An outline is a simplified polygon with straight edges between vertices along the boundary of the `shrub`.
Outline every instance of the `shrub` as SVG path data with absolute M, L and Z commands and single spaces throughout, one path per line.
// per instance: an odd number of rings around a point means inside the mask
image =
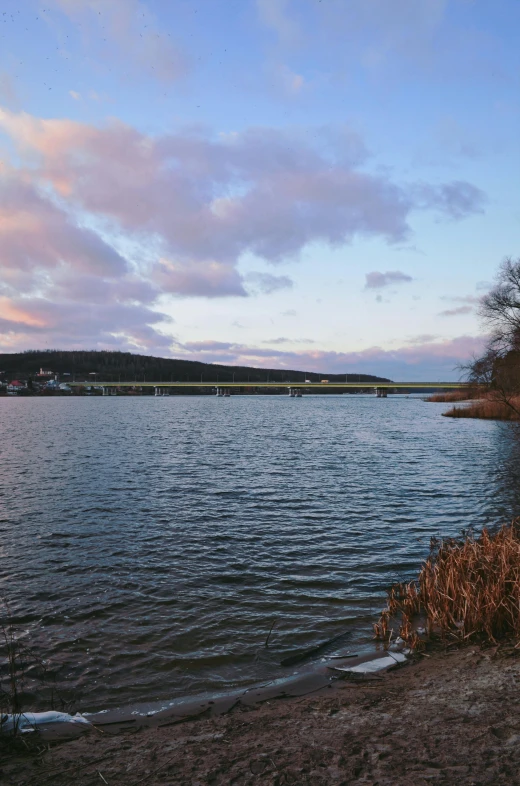
M 442 414 L 447 417 L 490 419 L 499 420 L 516 421 L 520 420 L 518 414 L 508 405 L 500 401 L 489 399 L 476 402 L 465 407 L 455 407 Z M 520 399 L 517 404 L 520 406 Z
M 463 389 L 442 393 L 435 393 L 425 399 L 426 402 L 443 403 L 447 403 L 463 401 L 478 397 L 474 390 Z
M 391 624 L 394 619 L 399 620 L 399 634 L 411 647 L 420 647 L 423 643 L 414 628 L 414 622 L 420 614 L 424 617 L 427 637 L 438 637 L 461 642 L 477 638 L 495 643 L 500 639 L 510 637 L 520 640 L 520 518 L 492 534 L 485 528 L 477 538 L 471 532 L 462 539 L 432 540 L 429 557 L 422 566 L 417 580 L 394 585 L 388 592 L 388 604 L 375 628 L 376 637 L 388 641 L 392 635 Z

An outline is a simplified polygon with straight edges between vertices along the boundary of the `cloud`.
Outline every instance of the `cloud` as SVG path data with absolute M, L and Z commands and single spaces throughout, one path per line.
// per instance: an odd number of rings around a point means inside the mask
M 407 339 L 405 343 L 408 344 L 429 344 L 433 342 L 439 338 L 436 334 L 420 334 L 419 335 L 413 336 Z
M 411 276 L 400 271 L 388 271 L 385 273 L 374 271 L 365 275 L 366 280 L 365 289 L 378 289 L 396 284 L 408 283 L 414 280 Z
M 472 304 L 476 305 L 476 304 L 480 303 L 481 298 L 472 295 L 462 296 L 451 296 L 447 295 L 445 296 L 441 296 L 440 299 L 447 301 L 463 303 L 468 304 Z
M 48 0 L 48 4 L 65 14 L 73 23 L 87 25 L 98 34 L 99 38 L 108 41 L 109 47 L 99 47 L 99 57 L 112 57 L 115 48 L 120 58 L 124 59 L 126 67 L 131 66 L 138 72 L 143 72 L 162 81 L 170 82 L 185 74 L 187 67 L 185 59 L 178 48 L 173 45 L 169 36 L 165 35 L 146 4 L 138 0 Z
M 350 138 L 330 133 L 326 152 L 297 134 L 266 128 L 255 128 L 217 139 L 196 130 L 166 134 L 161 137 L 148 136 L 127 125 L 115 121 L 102 128 L 64 120 L 43 120 L 27 115 L 0 111 L 0 127 L 7 131 L 32 165 L 31 174 L 46 185 L 51 185 L 77 208 L 115 223 L 120 231 L 158 237 L 176 260 L 194 260 L 235 264 L 242 253 L 250 252 L 273 264 L 298 255 L 309 242 L 323 242 L 335 247 L 349 242 L 356 236 L 381 237 L 392 243 L 409 236 L 408 216 L 414 208 L 423 208 L 425 186 L 421 186 L 421 200 L 414 201 L 415 188 L 407 189 L 382 175 L 363 172 L 345 153 L 353 151 Z M 439 207 L 450 215 L 457 209 L 447 197 Z M 443 188 L 455 201 L 458 189 Z M 39 155 L 39 167 L 34 166 L 35 154 Z
M 474 306 L 480 303 L 481 298 L 471 295 L 465 296 L 441 296 L 441 300 L 464 304 L 453 308 L 444 310 L 439 313 L 439 316 L 447 317 L 458 316 L 468 314 L 474 312 Z
M 216 261 L 208 261 L 200 262 L 194 261 L 189 265 L 173 262 L 162 258 L 153 268 L 151 273 L 152 279 L 164 292 L 185 296 L 200 296 L 210 298 L 228 296 L 246 296 L 247 293 L 243 286 L 242 280 L 238 272 L 232 265 Z
M 439 316 L 447 317 L 458 316 L 468 314 L 473 312 L 473 307 L 468 305 L 464 305 L 451 309 L 444 310 L 439 312 Z
M 312 344 L 316 342 L 312 339 L 308 339 L 304 338 L 300 339 L 292 339 L 285 337 L 279 337 L 274 339 L 266 340 L 262 341 L 262 344 L 274 345 L 289 344 Z
M 9 281 L 9 276 L 22 276 L 31 288 L 38 285 L 34 277 L 38 270 L 59 270 L 64 263 L 76 273 L 104 274 L 108 276 L 121 276 L 127 271 L 127 263 L 118 252 L 91 229 L 79 226 L 54 204 L 43 196 L 32 184 L 25 182 L 14 172 L 6 171 L 0 185 L 0 266 Z
M 251 286 L 253 292 L 265 294 L 269 294 L 286 289 L 289 289 L 293 287 L 294 283 L 290 277 L 286 276 L 278 276 L 266 273 L 252 272 L 246 276 L 246 280 Z
M 20 177 L 18 172 L 5 168 L 0 183 L 0 313 L 2 320 L 0 347 L 4 350 L 30 348 L 36 345 L 72 347 L 91 346 L 149 350 L 165 348 L 172 340 L 157 328 L 159 324 L 171 322 L 170 318 L 154 308 L 161 290 L 138 274 L 128 260 L 90 228 L 80 225 L 65 211 L 39 191 L 29 180 Z
M 73 99 L 77 101 L 81 100 L 81 94 L 78 92 L 70 89 L 69 94 Z
M 416 203 L 426 209 L 435 209 L 442 215 L 453 220 L 459 220 L 477 213 L 484 213 L 484 206 L 487 200 L 485 193 L 480 189 L 465 181 L 455 181 L 435 186 L 423 184 L 414 187 Z
M 155 325 L 153 311 L 163 296 L 245 297 L 248 288 L 268 295 L 293 286 L 289 276 L 253 272 L 245 281 L 238 267 L 243 255 L 252 254 L 274 265 L 297 257 L 309 243 L 321 242 L 334 247 L 348 243 L 357 237 L 380 237 L 392 244 L 409 235 L 409 213 L 423 206 L 415 201 L 414 190 L 393 182 L 385 175 L 365 172 L 362 168 L 364 148 L 358 137 L 344 129 L 320 129 L 320 147 L 302 133 L 254 127 L 241 133 L 215 136 L 196 127 L 153 136 L 115 120 L 101 127 L 66 120 L 41 118 L 0 108 L 0 128 L 16 146 L 16 158 L 4 164 L 0 199 L 2 244 L 0 248 L 1 294 L 12 299 L 22 295 L 36 305 L 37 297 L 61 304 L 68 297 L 101 307 L 103 296 L 135 310 L 117 310 L 128 332 L 127 312 L 133 314 L 143 327 L 142 335 L 148 341 L 152 335 L 143 328 Z M 398 271 L 368 274 L 367 283 L 372 289 L 387 283 L 397 283 L 410 279 Z
M 18 351 L 36 346 L 70 348 L 108 348 L 163 353 L 171 346 L 172 337 L 157 329 L 158 323 L 169 321 L 168 317 L 144 306 L 112 302 L 101 304 L 84 299 L 79 308 L 77 303 L 34 298 L 0 298 L 0 350 L 5 351 Z
M 368 373 L 387 377 L 397 381 L 447 381 L 459 379 L 458 364 L 471 356 L 481 353 L 485 343 L 484 337 L 463 335 L 449 340 L 428 340 L 390 350 L 375 346 L 356 352 L 336 352 L 315 349 L 311 350 L 291 351 L 245 345 L 236 343 L 203 341 L 179 344 L 178 348 L 187 358 L 206 362 L 308 371 L 323 373 Z

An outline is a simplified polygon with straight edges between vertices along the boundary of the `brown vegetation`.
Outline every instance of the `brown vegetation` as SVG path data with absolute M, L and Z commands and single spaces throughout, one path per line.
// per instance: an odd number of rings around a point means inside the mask
M 520 421 L 520 416 L 517 410 L 520 410 L 520 398 L 512 399 L 513 406 L 503 401 L 489 397 L 485 399 L 477 401 L 465 407 L 454 407 L 443 413 L 444 416 L 458 418 L 473 418 L 499 420 L 514 421 Z
M 388 592 L 388 604 L 375 628 L 376 637 L 389 641 L 393 633 L 391 626 L 393 620 L 399 619 L 399 634 L 411 647 L 420 648 L 424 643 L 413 626 L 418 617 L 423 617 L 427 637 L 463 642 L 475 638 L 494 643 L 506 637 L 512 637 L 520 643 L 520 519 L 516 519 L 511 525 L 504 526 L 493 535 L 486 528 L 478 538 L 469 533 L 462 539 L 432 540 L 430 554 L 422 567 L 417 580 L 394 585 Z
M 461 389 L 443 393 L 435 393 L 425 399 L 426 402 L 443 403 L 448 403 L 464 401 L 477 397 L 475 391 L 467 389 Z

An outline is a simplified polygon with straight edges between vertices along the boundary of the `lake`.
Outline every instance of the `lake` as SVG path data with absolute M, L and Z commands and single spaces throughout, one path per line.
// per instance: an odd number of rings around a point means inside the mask
M 48 662 L 49 674 L 82 711 L 164 700 L 197 692 L 226 690 L 291 673 L 279 665 L 283 658 L 345 632 L 342 646 L 359 653 L 373 647 L 371 626 L 384 604 L 385 588 L 394 580 L 413 576 L 428 551 L 430 536 L 456 535 L 464 528 L 507 522 L 520 511 L 520 429 L 514 425 L 440 417 L 446 406 L 404 396 L 310 395 L 297 400 L 288 396 L 0 398 L 0 594 L 9 601 L 13 618 L 27 645 L 35 647 Z

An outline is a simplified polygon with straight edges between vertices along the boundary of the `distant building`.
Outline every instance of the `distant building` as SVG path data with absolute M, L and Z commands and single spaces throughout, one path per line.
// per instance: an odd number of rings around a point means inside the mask
M 14 380 L 7 384 L 7 391 L 9 392 L 16 393 L 26 388 L 26 383 L 18 380 Z
M 42 377 L 52 377 L 54 374 L 54 372 L 50 370 L 42 368 L 40 368 L 40 371 L 37 376 Z

